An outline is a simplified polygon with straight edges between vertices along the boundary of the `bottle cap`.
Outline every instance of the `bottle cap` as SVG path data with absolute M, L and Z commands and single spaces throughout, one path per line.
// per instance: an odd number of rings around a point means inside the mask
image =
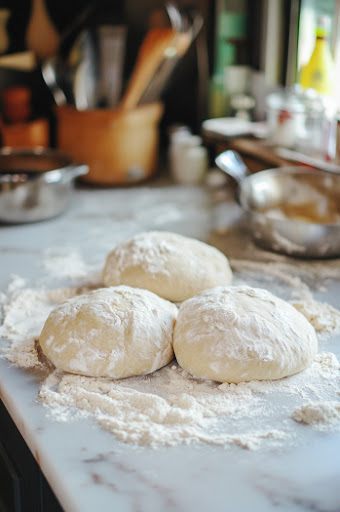
M 323 37 L 328 36 L 331 28 L 331 21 L 329 17 L 325 15 L 319 15 L 317 19 L 317 26 L 316 33 L 318 37 Z

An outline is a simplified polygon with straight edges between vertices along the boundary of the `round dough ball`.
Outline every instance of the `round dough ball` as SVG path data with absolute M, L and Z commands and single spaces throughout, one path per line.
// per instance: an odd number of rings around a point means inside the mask
M 180 366 L 194 376 L 221 382 L 235 383 L 253 380 L 274 380 L 302 371 L 311 364 L 317 351 L 318 344 L 315 330 L 305 317 L 290 304 L 265 290 L 244 286 L 236 287 L 218 287 L 204 292 L 182 303 L 179 312 L 174 331 L 174 352 Z
M 124 286 L 99 289 L 83 295 L 77 296 L 62 303 L 53 310 L 47 319 L 40 336 L 40 345 L 47 358 L 58 368 L 71 373 L 97 377 L 123 378 L 151 373 L 169 363 L 173 357 L 172 339 L 174 324 L 178 311 L 175 305 L 148 291 Z
M 114 250 L 108 255 L 103 273 L 103 281 L 106 286 L 113 286 L 123 284 L 135 287 L 147 289 L 166 299 L 175 302 L 181 302 L 206 289 L 218 286 L 225 286 L 230 284 L 232 280 L 232 274 L 227 257 L 217 249 L 201 241 L 173 233 L 156 231 L 141 233 L 116 246 Z

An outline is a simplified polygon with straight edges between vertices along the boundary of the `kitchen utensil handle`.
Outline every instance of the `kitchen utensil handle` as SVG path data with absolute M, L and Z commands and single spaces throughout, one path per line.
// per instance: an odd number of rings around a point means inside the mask
M 218 167 L 224 172 L 235 180 L 239 185 L 250 173 L 250 172 L 241 157 L 236 151 L 231 150 L 227 150 L 222 153 L 216 157 L 215 162 Z
M 120 105 L 122 109 L 132 109 L 137 106 L 148 84 L 156 72 L 160 63 L 163 61 L 167 48 L 172 47 L 175 31 L 171 28 L 154 28 L 149 30 L 142 43 L 137 56 L 137 60 Z
M 87 174 L 89 171 L 89 166 L 85 164 L 75 164 L 71 166 L 70 173 L 70 177 L 73 178 Z
M 46 183 L 50 183 L 59 182 L 61 178 L 66 181 L 72 181 L 77 177 L 88 173 L 89 169 L 89 166 L 82 164 L 71 164 L 66 167 L 62 169 L 56 169 L 47 173 L 43 173 L 38 176 L 42 176 Z

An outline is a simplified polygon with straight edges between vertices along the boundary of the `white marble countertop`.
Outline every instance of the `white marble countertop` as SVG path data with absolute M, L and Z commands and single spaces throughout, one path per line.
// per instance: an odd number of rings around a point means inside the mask
M 198 444 L 185 446 L 153 448 L 132 446 L 116 440 L 112 434 L 103 430 L 89 418 L 65 423 L 56 422 L 37 400 L 39 378 L 34 373 L 12 366 L 6 359 L 0 359 L 0 396 L 66 512 L 118 511 L 123 512 L 204 512 L 208 510 L 223 511 L 299 512 L 303 511 L 338 512 L 340 508 L 340 434 L 338 430 L 321 431 L 296 423 L 294 442 L 275 446 L 263 444 L 259 450 L 245 450 L 237 446 L 224 448 Z M 78 251 L 89 265 L 100 268 L 108 251 L 116 243 L 139 231 L 151 229 L 164 229 L 207 240 L 215 223 L 221 222 L 213 213 L 205 190 L 198 187 L 173 186 L 162 188 L 144 186 L 134 189 L 76 190 L 70 210 L 56 219 L 34 224 L 0 227 L 0 288 L 5 294 L 14 274 L 22 277 L 31 283 L 47 279 L 49 270 L 44 264 L 47 254 L 65 254 L 71 251 Z M 334 278 L 326 289 L 317 293 L 336 308 L 340 289 Z M 340 357 L 340 336 L 335 336 L 328 341 L 327 347 Z M 50 281 L 68 282 L 68 275 L 50 277 Z M 229 219 L 230 223 L 235 212 L 231 209 Z

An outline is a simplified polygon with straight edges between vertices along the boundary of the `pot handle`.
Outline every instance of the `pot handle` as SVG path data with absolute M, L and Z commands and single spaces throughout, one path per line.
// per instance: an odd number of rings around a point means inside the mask
M 69 168 L 70 177 L 73 179 L 79 176 L 87 174 L 89 171 L 89 166 L 85 164 L 73 164 L 75 165 L 71 165 Z
M 216 164 L 221 170 L 232 178 L 240 185 L 243 180 L 250 174 L 250 172 L 241 157 L 236 151 L 231 150 L 227 150 L 222 153 L 216 157 L 215 162 Z
M 71 164 L 63 168 L 53 170 L 46 173 L 41 173 L 40 176 L 42 176 L 44 181 L 48 183 L 52 183 L 59 182 L 61 178 L 64 180 L 71 182 L 77 177 L 88 173 L 89 169 L 89 166 L 85 164 Z

